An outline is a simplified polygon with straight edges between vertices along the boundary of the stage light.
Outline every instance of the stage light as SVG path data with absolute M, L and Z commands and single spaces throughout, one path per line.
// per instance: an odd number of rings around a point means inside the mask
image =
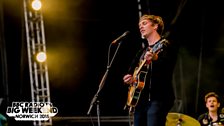
M 47 57 L 45 52 L 40 52 L 36 54 L 36 61 L 41 63 L 46 61 Z
M 35 10 L 37 10 L 37 11 L 41 9 L 42 5 L 40 0 L 33 0 L 32 4 L 32 8 Z

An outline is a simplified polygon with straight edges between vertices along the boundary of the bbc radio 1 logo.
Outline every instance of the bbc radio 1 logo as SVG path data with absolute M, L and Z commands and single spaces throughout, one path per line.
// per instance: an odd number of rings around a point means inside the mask
M 12 106 L 7 108 L 6 114 L 10 117 L 14 117 L 16 119 L 14 120 L 27 121 L 33 121 L 35 120 L 46 121 L 50 118 L 54 116 L 58 113 L 58 109 L 55 107 L 54 107 L 52 103 L 48 102 L 12 102 Z

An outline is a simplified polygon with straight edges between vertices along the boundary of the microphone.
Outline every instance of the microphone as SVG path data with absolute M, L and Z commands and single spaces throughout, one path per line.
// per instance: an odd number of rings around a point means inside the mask
M 129 31 L 124 32 L 121 36 L 120 36 L 111 43 L 113 44 L 117 43 L 120 39 L 124 38 L 128 33 L 129 35 Z

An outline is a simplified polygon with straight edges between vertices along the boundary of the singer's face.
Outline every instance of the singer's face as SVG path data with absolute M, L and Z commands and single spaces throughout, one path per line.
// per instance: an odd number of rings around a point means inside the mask
M 139 29 L 142 37 L 146 38 L 149 37 L 152 32 L 156 32 L 158 25 L 154 25 L 150 20 L 144 19 L 140 21 L 139 24 Z
M 209 97 L 206 102 L 206 107 L 207 107 L 209 111 L 217 111 L 220 105 L 220 104 L 217 99 L 216 97 Z

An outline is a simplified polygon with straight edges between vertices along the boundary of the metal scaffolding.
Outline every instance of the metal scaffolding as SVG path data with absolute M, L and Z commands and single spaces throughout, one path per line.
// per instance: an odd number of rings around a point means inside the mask
M 41 10 L 34 10 L 31 8 L 31 4 L 32 0 L 23 0 L 24 4 L 24 10 L 25 26 L 26 34 L 27 48 L 29 67 L 29 72 L 30 80 L 31 92 L 32 102 L 50 102 L 50 91 L 49 86 L 48 69 L 46 61 L 44 62 L 37 62 L 35 57 L 38 52 L 45 52 L 46 54 L 46 47 L 45 40 L 44 25 L 43 18 Z M 52 125 L 52 120 L 50 117 L 49 120 L 45 121 L 34 120 L 33 122 L 34 126 L 47 126 Z

